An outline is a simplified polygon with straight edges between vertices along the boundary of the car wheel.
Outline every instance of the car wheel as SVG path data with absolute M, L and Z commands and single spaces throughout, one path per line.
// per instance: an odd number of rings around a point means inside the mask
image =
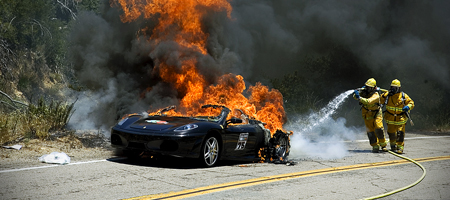
M 207 167 L 210 167 L 215 166 L 218 161 L 218 159 L 220 154 L 219 147 L 220 147 L 218 139 L 214 136 L 211 136 L 207 137 L 202 146 L 201 151 L 200 159 L 202 164 Z
M 284 161 L 289 154 L 289 142 L 287 137 L 281 137 L 279 141 L 279 145 L 277 149 L 276 150 L 276 155 L 278 158 L 282 158 Z
M 276 160 L 278 161 L 282 161 L 286 160 L 288 155 L 289 155 L 290 149 L 290 143 L 289 136 L 285 133 L 281 131 L 277 131 L 273 136 L 273 137 L 271 140 L 271 148 L 272 146 L 273 150 L 271 150 L 271 157 Z

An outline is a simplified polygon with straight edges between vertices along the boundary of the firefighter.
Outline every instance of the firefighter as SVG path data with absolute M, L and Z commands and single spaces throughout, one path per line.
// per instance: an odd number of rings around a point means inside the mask
M 380 96 L 378 92 L 379 90 L 376 85 L 376 80 L 373 78 L 371 78 L 366 81 L 365 85 L 360 89 L 355 90 L 353 96 L 357 101 L 358 99 L 361 106 L 362 116 L 364 120 L 366 128 L 368 139 L 369 137 L 369 142 L 373 149 L 372 150 L 373 153 L 378 153 L 381 145 L 382 151 L 387 151 L 387 145 L 384 134 L 383 125 L 383 121 L 381 106 Z
M 390 90 L 382 94 L 380 99 L 386 107 L 386 110 L 384 114 L 384 118 L 387 125 L 387 130 L 390 142 L 391 150 L 400 154 L 404 153 L 405 125 L 408 119 L 407 115 L 414 107 L 414 101 L 405 93 L 401 89 L 401 84 L 398 79 L 394 79 L 391 84 Z

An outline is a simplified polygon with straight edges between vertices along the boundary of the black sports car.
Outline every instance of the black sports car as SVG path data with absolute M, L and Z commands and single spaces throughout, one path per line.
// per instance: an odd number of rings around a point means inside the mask
M 159 111 L 157 115 L 132 115 L 122 120 L 112 128 L 111 135 L 111 143 L 113 147 L 124 150 L 123 151 L 128 158 L 135 158 L 142 154 L 161 155 L 190 158 L 198 158 L 204 166 L 209 167 L 216 165 L 220 159 L 235 160 L 260 161 L 263 160 L 268 161 L 285 160 L 289 153 L 290 145 L 289 134 L 279 130 L 272 135 L 268 129 L 264 128 L 264 123 L 258 120 L 250 119 L 240 110 L 242 118 L 233 118 L 226 120 L 231 110 L 226 107 L 215 105 L 204 105 L 202 108 L 222 109 L 218 116 L 202 116 L 190 117 L 168 116 L 163 113 L 175 108 L 175 106 L 168 107 Z

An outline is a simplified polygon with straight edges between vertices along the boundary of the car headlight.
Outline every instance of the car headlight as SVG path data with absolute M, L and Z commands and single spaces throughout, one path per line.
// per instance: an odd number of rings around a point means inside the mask
M 174 131 L 180 132 L 181 131 L 186 131 L 194 129 L 198 127 L 198 125 L 194 124 L 188 124 L 183 126 L 182 126 L 175 129 Z
M 125 124 L 125 121 L 129 118 L 125 118 L 123 119 L 117 123 L 119 124 L 117 125 L 121 126 L 124 122 Z

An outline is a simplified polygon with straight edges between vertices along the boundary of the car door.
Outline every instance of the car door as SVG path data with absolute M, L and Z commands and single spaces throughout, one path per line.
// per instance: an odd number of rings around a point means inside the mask
M 236 159 L 255 158 L 257 150 L 255 150 L 256 142 L 256 138 L 257 140 L 256 134 L 257 130 L 255 126 L 251 124 L 245 124 L 243 125 L 229 125 L 225 130 L 224 139 L 225 137 L 224 144 L 224 157 L 232 159 Z

